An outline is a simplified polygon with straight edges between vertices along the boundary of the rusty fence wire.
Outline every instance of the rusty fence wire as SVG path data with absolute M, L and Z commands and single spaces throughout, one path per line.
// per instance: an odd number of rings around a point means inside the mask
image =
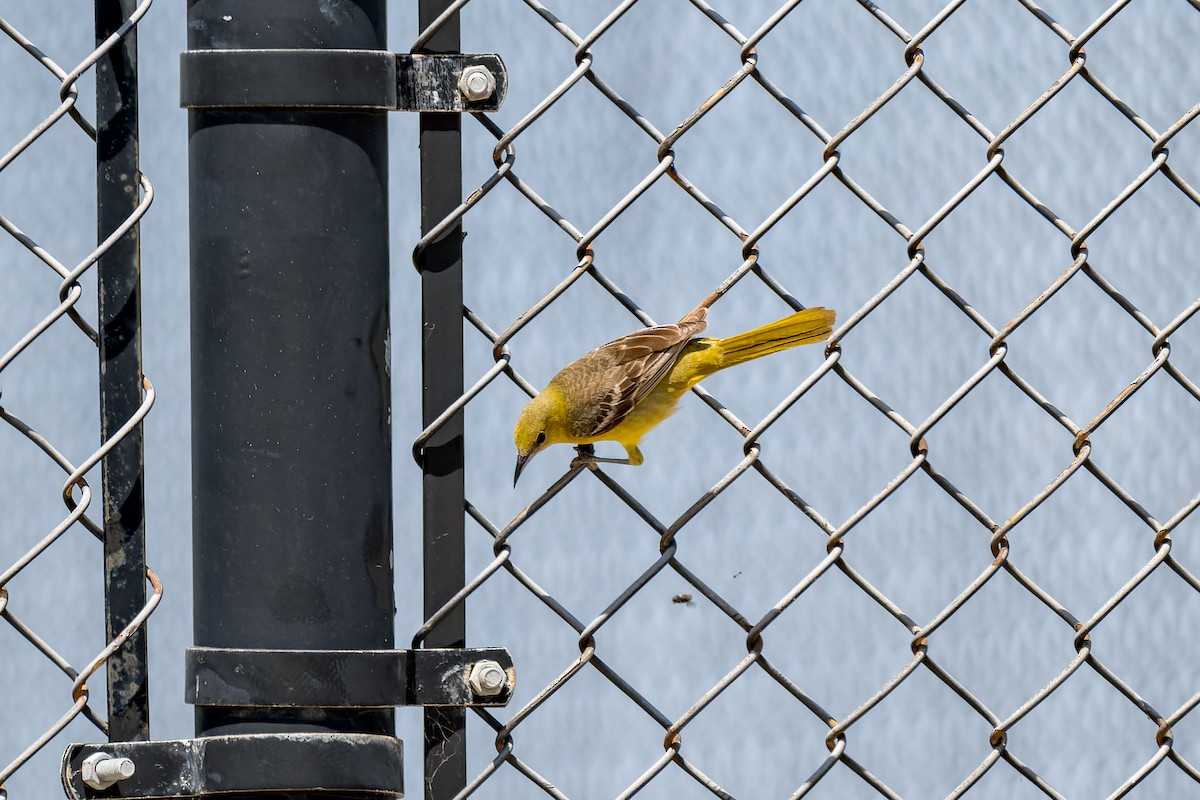
M 151 0 L 144 0 L 108 37 L 76 63 L 38 44 L 62 39 L 44 26 L 22 30 L 0 12 L 0 58 L 6 66 L 0 95 L 7 93 L 10 119 L 37 119 L 12 141 L 2 143 L 0 182 L 22 168 L 47 177 L 40 185 L 60 208 L 48 224 L 37 202 L 20 202 L 11 192 L 0 216 L 5 239 L 1 269 L 7 298 L 0 353 L 0 454 L 8 479 L 3 491 L 4 512 L 0 565 L 0 714 L 8 742 L 20 748 L 0 755 L 0 797 L 7 796 L 6 783 L 76 719 L 83 719 L 107 736 L 106 716 L 94 707 L 93 684 L 104 679 L 102 668 L 153 612 L 162 597 L 162 585 L 152 571 L 146 570 L 150 599 L 132 621 L 104 642 L 102 615 L 77 606 L 73 586 L 85 586 L 103 573 L 103 542 L 97 464 L 139 426 L 154 401 L 153 387 L 144 380 L 141 405 L 108 439 L 92 450 L 99 437 L 96 379 L 98 373 L 95 266 L 137 224 L 153 201 L 150 181 L 140 175 L 140 198 L 135 212 L 78 261 L 68 255 L 77 233 L 67 227 L 76 218 L 51 188 L 69 182 L 59 167 L 77 162 L 64 153 L 87 153 L 81 184 L 95 187 L 96 121 L 84 113 L 97 64 L 130 34 L 151 7 Z M 44 497 L 24 494 L 11 476 L 47 476 L 60 471 L 60 486 L 50 486 Z M 43 88 L 35 107 L 14 107 L 37 80 Z M 86 38 L 93 36 L 90 13 L 76 17 Z M 43 530 L 26 523 L 53 514 L 58 519 Z M 60 683 L 56 702 L 39 691 L 56 680 Z M 93 389 L 87 396 L 63 396 L 81 385 Z M 91 609 L 104 608 L 103 590 L 99 587 Z M 29 785 L 55 785 L 42 774 Z M 98 638 L 103 644 L 93 651 L 88 644 Z M 80 558 L 63 558 L 67 551 L 77 551 Z M 57 753 L 40 763 L 56 763 Z M 19 84 L 27 91 L 13 95 Z
M 1147 619 L 1161 620 L 1174 635 L 1164 647 L 1188 653 L 1190 609 L 1200 596 L 1198 565 L 1173 552 L 1176 536 L 1199 504 L 1193 418 L 1153 415 L 1148 430 L 1167 436 L 1167 443 L 1144 463 L 1188 483 L 1190 500 L 1168 507 L 1127 487 L 1118 478 L 1128 474 L 1119 456 L 1103 457 L 1105 429 L 1115 430 L 1114 415 L 1149 395 L 1148 387 L 1171 392 L 1177 403 L 1168 407 L 1194 413 L 1200 397 L 1196 376 L 1185 371 L 1187 352 L 1174 352 L 1171 346 L 1200 307 L 1194 280 L 1186 291 L 1173 291 L 1166 315 L 1142 310 L 1121 283 L 1125 263 L 1137 261 L 1141 280 L 1151 283 L 1165 275 L 1195 273 L 1194 249 L 1181 252 L 1175 265 L 1143 248 L 1129 252 L 1102 236 L 1124 205 L 1155 191 L 1162 205 L 1190 215 L 1200 203 L 1187 157 L 1174 158 L 1171 146 L 1187 147 L 1183 136 L 1200 113 L 1199 97 L 1191 97 L 1188 111 L 1154 127 L 1136 103 L 1117 94 L 1121 68 L 1088 61 L 1087 45 L 1117 27 L 1114 23 L 1131 6 L 1155 14 L 1196 20 L 1200 2 L 1116 3 L 1106 9 L 1070 7 L 1063 13 L 1095 15 L 1067 24 L 1055 18 L 1057 4 L 1018 0 L 1004 4 L 1007 23 L 1022 30 L 1010 36 L 997 29 L 994 36 L 1009 43 L 1003 57 L 1021 61 L 1036 51 L 1050 53 L 1059 65 L 1053 75 L 1020 101 L 1024 109 L 990 128 L 948 86 L 962 84 L 962 76 L 926 54 L 962 31 L 953 28 L 972 5 L 960 0 L 922 15 L 907 4 L 889 14 L 891 3 L 862 0 L 841 12 L 874 35 L 883 32 L 892 45 L 879 59 L 890 68 L 893 81 L 846 119 L 817 119 L 803 93 L 789 94 L 797 75 L 776 73 L 758 54 L 767 46 L 796 49 L 783 30 L 815 4 L 791 0 L 765 12 L 750 27 L 730 21 L 748 16 L 737 4 L 694 0 L 672 4 L 666 14 L 719 35 L 724 45 L 696 44 L 708 62 L 727 65 L 724 79 L 707 86 L 699 104 L 664 128 L 650 122 L 656 112 L 639 110 L 628 97 L 634 90 L 626 63 L 642 57 L 637 48 L 620 49 L 631 28 L 653 24 L 645 20 L 621 24 L 623 17 L 644 13 L 649 0 L 608 4 L 600 13 L 589 3 L 590 18 L 571 3 L 507 2 L 473 30 L 472 13 L 485 14 L 482 4 L 460 0 L 412 44 L 416 51 L 446 22 L 460 14 L 466 35 L 464 48 L 508 54 L 527 45 L 519 36 L 550 36 L 559 44 L 538 44 L 541 75 L 553 88 L 536 98 L 510 96 L 508 111 L 517 121 L 500 125 L 498 115 L 476 114 L 474 122 L 493 144 L 494 171 L 477 181 L 469 177 L 462 204 L 417 245 L 417 255 L 461 222 L 468 230 L 494 206 L 527 204 L 550 220 L 560 239 L 575 249 L 574 264 L 537 263 L 509 274 L 509 285 L 538 283 L 540 299 L 507 316 L 489 316 L 469 299 L 464 311 L 469 351 L 490 350 L 492 364 L 466 376 L 470 388 L 417 438 L 414 449 L 419 461 L 422 444 L 460 411 L 490 421 L 468 430 L 468 435 L 495 435 L 489 446 L 508 446 L 507 429 L 496 432 L 502 418 L 485 407 L 513 385 L 531 397 L 543 382 L 529 377 L 531 369 L 547 377 L 562 364 L 533 365 L 523 354 L 539 351 L 519 334 L 556 304 L 581 293 L 591 305 L 611 301 L 628 312 L 628 328 L 657 323 L 638 298 L 652 283 L 676 280 L 685 287 L 688 265 L 676 263 L 671 252 L 642 254 L 654 267 L 641 272 L 626 271 L 620 284 L 605 261 L 606 232 L 636 219 L 653 197 L 672 192 L 701 213 L 690 216 L 701 239 L 710 231 L 700 220 L 705 214 L 717 222 L 742 259 L 721 281 L 690 289 L 677 308 L 681 315 L 712 289 L 720 293 L 709 320 L 721 317 L 723 301 L 748 284 L 759 284 L 780 300 L 772 319 L 790 307 L 830 303 L 826 297 L 789 289 L 789 284 L 810 285 L 812 273 L 837 271 L 837 264 L 796 258 L 769 247 L 771 231 L 820 204 L 833 186 L 866 213 L 861 224 L 893 233 L 892 268 L 856 306 L 839 308 L 839 323 L 817 368 L 791 382 L 790 388 L 761 419 L 740 420 L 728 405 L 701 387 L 694 394 L 715 413 L 703 433 L 674 431 L 676 436 L 718 436 L 726 425 L 742 437 L 740 461 L 732 457 L 722 476 L 686 502 L 684 512 L 669 518 L 656 514 L 657 499 L 639 491 L 646 471 L 657 469 L 649 448 L 647 464 L 637 469 L 575 464 L 514 514 L 501 514 L 500 490 L 485 490 L 487 483 L 508 489 L 503 471 L 467 484 L 468 545 L 478 567 L 484 551 L 489 557 L 452 601 L 426 621 L 413 640 L 416 647 L 445 616 L 465 604 L 469 614 L 498 619 L 487 607 L 504 596 L 511 631 L 550 615 L 553 625 L 576 641 L 578 654 L 555 661 L 554 650 L 516 656 L 519 690 L 512 708 L 478 711 L 471 723 L 472 746 L 468 786 L 459 796 L 631 797 L 762 796 L 778 796 L 763 787 L 780 785 L 772 776 L 797 774 L 785 790 L 789 796 L 920 797 L 1126 796 L 1142 783 L 1147 796 L 1181 796 L 1200 792 L 1200 763 L 1182 747 L 1181 731 L 1196 730 L 1191 714 L 1200 701 L 1200 673 L 1194 659 L 1163 660 L 1158 681 L 1133 680 L 1124 675 L 1125 650 L 1143 647 L 1129 619 L 1103 626 L 1123 605 L 1128 609 L 1151 582 L 1168 582 L 1181 601 L 1154 606 Z M 653 153 L 653 164 L 636 182 L 620 187 L 619 199 L 591 218 L 581 219 L 558 212 L 571 198 L 551 195 L 538 185 L 538 160 L 546 151 L 531 144 L 528 156 L 521 146 L 535 133 L 562 123 L 557 111 L 582 94 L 602 99 L 641 143 L 641 157 Z M 802 415 L 810 395 L 836 390 L 845 407 L 867 408 L 901 439 L 881 433 L 872 454 L 898 466 L 884 480 L 865 488 L 852 513 L 836 517 L 806 498 L 806 486 L 784 478 L 796 452 L 771 447 L 775 427 L 790 416 Z M 1051 117 L 1065 93 L 1105 105 L 1105 124 L 1120 136 L 1137 138 L 1141 164 L 1112 194 L 1086 197 L 1086 214 L 1056 208 L 1056 202 L 1034 193 L 1041 176 L 1018 158 L 1006 160 L 1006 149 L 1022 132 Z M 859 180 L 852 148 L 893 105 L 916 97 L 933 109 L 925 123 L 931 131 L 940 125 L 970 135 L 975 164 L 920 217 L 891 209 Z M 776 115 L 772 125 L 788 125 L 788 146 L 777 154 L 781 164 L 789 159 L 812 165 L 783 201 L 764 215 L 743 219 L 726 206 L 721 187 L 710 189 L 702 177 L 704 156 L 689 157 L 689 144 L 708 117 L 734 98 L 752 96 Z M 1052 231 L 1056 266 L 1025 294 L 1009 319 L 984 314 L 982 298 L 972 295 L 954 276 L 963 274 L 938 253 L 957 215 L 988 193 L 1021 204 L 1029 237 Z M 959 509 L 954 535 L 960 547 L 931 568 L 949 573 L 952 554 L 970 550 L 977 565 L 930 613 L 920 613 L 875 584 L 863 568 L 864 550 L 856 550 L 855 534 L 885 516 L 897 496 L 920 484 L 930 501 L 929 516 L 916 516 L 918 529 L 934 528 L 935 506 L 944 510 L 946 500 Z M 902 306 L 923 285 L 953 307 L 959 326 L 946 335 L 971 343 L 972 363 L 934 403 L 930 412 L 915 416 L 854 366 L 859 355 L 889 347 L 877 330 L 858 336 L 872 321 Z M 746 528 L 737 532 L 737 544 L 727 551 L 734 564 L 741 549 L 765 546 L 774 536 L 818 538 L 827 555 L 792 565 L 788 586 L 763 609 L 741 607 L 725 588 L 730 577 L 695 567 L 689 555 L 689 536 L 722 497 L 750 481 L 758 491 L 768 486 L 783 508 L 773 531 Z M 1078 398 L 1053 394 L 1017 365 L 1022 329 L 1049 324 L 1052 337 L 1070 338 L 1055 299 L 1066 289 L 1085 291 L 1098 317 L 1132 323 L 1122 333 L 1138 341 L 1139 362 L 1119 377 L 1123 387 L 1080 415 Z M 1095 604 L 1062 601 L 1044 577 L 1043 551 L 1021 533 L 1035 530 L 1040 506 L 1074 503 L 1065 516 L 1091 520 L 1084 507 L 1104 504 L 1115 532 L 1135 523 L 1141 556 Z M 1005 397 L 1003 416 L 1027 422 L 1053 451 L 1051 474 L 1012 505 L 1001 509 L 975 499 L 961 465 L 989 456 L 969 442 L 942 435 L 956 411 L 989 391 Z M 803 598 L 835 584 L 852 586 L 856 596 L 887 615 L 888 636 L 849 630 L 846 636 L 879 639 L 873 653 L 895 646 L 886 656 L 890 672 L 849 703 L 828 704 L 820 688 L 812 688 L 814 663 L 825 661 L 825 672 L 851 671 L 850 655 L 831 651 L 819 640 L 795 641 L 779 623 L 815 611 Z M 693 687 L 686 669 L 672 673 L 691 698 L 682 706 L 667 698 L 677 687 L 651 679 L 651 664 L 674 646 L 669 625 L 649 635 L 663 650 L 640 651 L 632 660 L 619 641 L 642 610 L 646 594 L 660 594 L 664 574 L 684 589 L 673 597 L 680 613 L 699 607 L 713 612 L 707 625 L 740 630 L 740 652 L 729 652 L 718 678 Z M 605 547 L 626 548 L 618 528 L 654 542 L 659 554 L 644 557 L 637 572 L 586 607 L 551 588 L 562 585 L 536 550 L 548 541 L 527 531 L 556 507 L 590 498 L 575 482 L 599 485 L 610 495 L 593 521 L 591 510 L 574 512 L 570 526 L 555 533 L 561 539 L 579 531 L 576 558 L 590 560 Z M 993 688 L 971 679 L 939 654 L 939 644 L 951 642 L 957 619 L 971 618 L 972 632 L 984 650 L 991 633 L 1022 629 L 1021 614 L 1055 619 L 1051 638 L 1067 649 L 1049 674 L 1037 673 L 1036 687 L 998 701 Z M 798 726 L 818 724 L 825 733 L 813 742 L 798 735 L 785 749 L 788 763 L 770 756 L 769 740 L 781 736 L 762 727 L 721 728 L 725 753 L 689 745 L 705 737 L 706 716 L 719 714 L 723 695 L 731 696 L 749 684 L 752 692 L 769 692 Z M 879 752 L 907 750 L 908 740 L 939 731 L 946 739 L 959 737 L 951 731 L 972 731 L 971 758 L 935 768 L 917 761 L 900 770 Z M 650 748 L 646 739 L 620 735 L 605 743 L 578 735 L 581 729 L 601 737 L 600 712 L 579 694 L 597 693 L 659 732 L 662 745 Z M 1140 748 L 1111 751 L 1074 743 L 1088 728 L 1086 709 L 1102 697 Z M 1116 536 L 1110 531 L 1057 530 L 1052 538 L 1064 543 L 1062 570 L 1090 571 Z M 881 749 L 871 728 L 915 686 L 938 699 L 894 730 L 902 734 Z M 1169 56 L 1162 79 L 1196 91 L 1196 84 L 1182 79 L 1200 68 L 1193 52 Z M 1060 739 L 1031 736 L 1041 723 L 1038 708 L 1064 709 L 1061 713 L 1076 721 Z M 971 612 L 990 591 L 1012 598 L 1012 612 L 996 614 L 987 630 Z M 1074 768 L 1107 776 L 1115 763 L 1122 772 L 1105 786 L 1083 795 L 1073 792 Z M 503 250 L 492 249 L 481 266 L 466 258 L 467 286 L 491 272 L 509 270 Z M 583 716 L 571 733 L 538 726 L 566 694 L 574 705 L 554 718 Z M 569 328 L 562 335 L 576 342 L 575 356 L 611 338 Z M 504 645 L 497 627 L 475 626 L 471 616 L 470 644 Z M 562 760 L 548 756 L 543 737 L 571 739 L 572 757 Z M 1085 163 L 1089 173 L 1106 171 L 1105 154 L 1098 152 Z M 981 229 L 964 234 L 978 241 L 980 250 L 998 244 Z M 835 66 L 820 82 L 829 93 L 840 91 Z M 1129 51 L 1154 52 L 1159 42 L 1122 42 Z M 1007 446 L 1033 448 L 1013 425 Z M 798 647 L 808 654 L 808 662 L 774 656 Z M 819 71 L 833 53 L 812 51 L 812 68 Z M 583 160 L 602 157 L 582 147 L 565 158 Z M 1186 700 L 1164 690 L 1166 684 L 1187 686 Z M 897 163 L 913 142 L 893 142 Z M 497 29 L 499 19 L 517 19 L 508 35 Z M 1113 245 L 1097 254 L 1088 248 L 1092 239 Z M 731 144 L 721 155 L 735 161 L 742 152 Z M 1067 184 L 1075 177 L 1064 167 L 1055 180 Z M 1088 150 L 1089 142 L 1066 142 L 1067 149 Z M 669 26 L 651 35 L 679 38 Z M 740 775 L 739 789 L 726 783 L 726 775 Z M 671 233 L 679 241 L 692 234 L 678 228 Z M 837 618 L 833 610 L 820 609 L 815 613 Z M 520 91 L 521 79 L 513 78 L 514 93 Z M 1091 695 L 1070 694 L 1081 686 Z M 939 342 L 923 342 L 934 353 Z M 587 18 L 588 28 L 570 21 Z M 984 82 L 1000 79 L 982 72 Z M 1102 346 L 1091 357 L 1105 357 Z M 473 746 L 486 738 L 487 749 Z

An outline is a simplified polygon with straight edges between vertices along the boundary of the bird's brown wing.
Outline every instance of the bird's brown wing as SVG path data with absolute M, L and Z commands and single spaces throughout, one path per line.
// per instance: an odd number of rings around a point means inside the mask
M 691 338 L 705 329 L 707 309 L 699 307 L 678 323 L 639 330 L 606 344 L 576 362 L 583 367 L 590 382 L 595 381 L 592 387 L 593 402 L 589 404 L 587 411 L 575 420 L 578 429 L 572 432 L 584 437 L 599 436 L 615 427 L 639 404 L 668 373 Z

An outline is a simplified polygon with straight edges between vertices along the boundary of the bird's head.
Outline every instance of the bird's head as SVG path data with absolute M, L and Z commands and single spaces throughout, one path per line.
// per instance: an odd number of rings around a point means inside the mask
M 549 387 L 529 402 L 523 410 L 516 424 L 514 432 L 514 440 L 517 452 L 517 459 L 514 477 L 514 486 L 528 461 L 536 454 L 552 444 L 567 441 L 565 404 L 560 394 Z

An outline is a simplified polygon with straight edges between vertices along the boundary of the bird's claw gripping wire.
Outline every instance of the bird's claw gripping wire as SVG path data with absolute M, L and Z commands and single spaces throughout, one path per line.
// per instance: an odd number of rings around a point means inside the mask
M 609 464 L 632 465 L 632 461 L 627 458 L 623 459 L 600 457 L 596 456 L 594 450 L 594 446 L 589 444 L 575 446 L 577 454 L 570 464 L 570 469 L 585 468 L 594 468 L 599 464 Z

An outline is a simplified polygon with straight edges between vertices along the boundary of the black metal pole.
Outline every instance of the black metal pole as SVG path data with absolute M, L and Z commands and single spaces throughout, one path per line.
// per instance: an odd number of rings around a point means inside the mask
M 194 636 L 197 646 L 224 648 L 312 649 L 386 649 L 394 647 L 389 363 L 386 112 L 277 108 L 240 110 L 207 108 L 189 110 L 192 366 Z M 385 49 L 385 0 L 188 0 L 188 49 L 291 48 Z M 197 707 L 198 736 L 263 732 L 324 731 L 395 734 L 392 709 L 281 709 Z
M 427 617 L 441 608 L 465 583 L 465 549 L 464 424 L 461 412 L 448 422 L 426 445 L 423 453 L 424 611 Z M 462 228 L 457 225 L 421 253 L 417 263 L 422 275 L 422 306 L 423 422 L 428 425 L 463 393 Z M 421 233 L 427 233 L 461 202 L 461 115 L 425 113 L 420 115 Z M 429 800 L 448 800 L 456 795 L 466 784 L 465 733 L 465 709 L 459 707 L 426 708 L 424 723 L 425 763 L 425 797 Z M 430 647 L 465 647 L 465 610 L 460 606 L 429 633 L 423 644 Z M 423 53 L 458 53 L 460 46 L 460 27 L 457 15 L 430 39 Z M 449 0 L 419 0 L 419 26 L 424 31 L 450 4 Z
M 97 262 L 101 432 L 105 442 L 140 408 L 142 375 L 139 229 L 135 224 Z M 143 430 L 138 424 L 102 460 L 102 507 L 104 534 L 106 634 L 110 642 L 146 605 L 143 469 Z M 135 212 L 139 202 L 139 178 L 136 33 L 132 29 L 96 63 L 97 202 L 98 240 L 103 241 Z M 147 740 L 149 736 L 149 708 L 146 635 L 144 626 L 106 661 L 109 741 Z M 137 0 L 95 0 L 95 26 L 97 43 L 104 41 L 121 27 L 138 6 Z

